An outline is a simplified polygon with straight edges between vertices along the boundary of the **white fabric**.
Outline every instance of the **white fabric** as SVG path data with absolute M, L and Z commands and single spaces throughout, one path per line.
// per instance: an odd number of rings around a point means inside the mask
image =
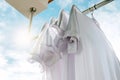
M 57 24 L 59 28 L 65 31 L 66 30 L 69 19 L 69 15 L 63 10 L 62 10 L 59 17 L 58 22 Z
M 45 71 L 46 73 L 46 75 L 44 79 L 42 80 L 120 80 L 120 64 L 109 42 L 106 38 L 104 34 L 98 26 L 95 21 L 91 19 L 83 14 L 74 6 L 73 6 L 70 14 L 70 18 L 64 14 L 66 14 L 65 12 L 60 15 L 64 16 L 59 19 L 63 21 L 58 21 L 59 25 L 54 25 L 56 24 L 47 25 L 50 27 L 44 28 L 44 29 L 41 33 L 40 38 L 37 43 L 37 49 L 39 50 L 34 51 L 33 57 L 33 59 L 40 63 L 41 64 L 45 65 L 45 67 L 47 67 Z M 49 38 L 49 42 L 48 40 L 50 46 L 45 47 L 48 44 L 45 39 L 48 38 Z M 34 56 L 42 56 L 40 55 L 44 56 L 45 55 L 44 59 L 40 57 L 37 59 Z M 39 48 L 38 44 L 42 43 L 43 45 L 40 47 Z M 69 19 L 69 23 L 68 20 L 68 19 Z
M 71 16 L 70 21 L 74 23 L 68 23 L 72 26 L 78 26 L 79 30 L 79 37 L 81 38 L 82 48 L 82 52 L 80 54 L 76 55 L 75 60 L 76 64 L 75 62 L 76 76 L 76 80 L 119 80 L 120 78 L 120 66 L 117 58 L 114 53 L 110 44 L 106 38 L 103 33 L 97 26 L 95 22 L 86 16 L 81 13 L 76 7 L 73 7 L 73 10 Z
M 50 24 L 53 25 L 57 24 L 57 20 L 58 19 L 52 18 L 51 17 Z
M 53 44 L 53 39 L 52 41 L 53 37 L 54 36 L 49 35 L 52 33 L 50 33 L 50 29 L 49 24 L 46 24 L 44 27 L 42 32 L 41 32 L 37 41 L 34 48 L 32 59 L 39 62 L 40 63 L 41 63 L 45 70 L 48 66 L 54 65 L 53 64 L 61 57 L 60 54 L 57 49 L 56 50 Z

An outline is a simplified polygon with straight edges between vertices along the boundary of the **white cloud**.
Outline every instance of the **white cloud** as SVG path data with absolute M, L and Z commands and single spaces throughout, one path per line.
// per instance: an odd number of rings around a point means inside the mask
M 117 2 L 115 1 L 112 2 L 104 6 L 104 9 L 111 11 L 118 12 L 119 10 L 116 5 L 117 5 Z
M 12 17 L 16 17 L 17 16 L 17 13 L 16 12 L 17 12 L 17 10 L 16 11 L 15 8 L 10 5 L 10 4 L 5 1 L 5 0 L 0 1 L 0 13 L 1 13 L 1 16 L 6 17 L 7 14 L 9 15 L 12 15 Z M 9 11 L 9 13 L 7 11 Z M 7 14 L 6 14 L 7 13 Z
M 64 8 L 70 6 L 74 3 L 81 3 L 85 0 L 63 0 L 65 1 L 61 0 L 56 0 L 57 4 L 62 8 Z
M 3 51 L 4 53 L 4 47 L 2 46 L 0 46 L 0 69 L 3 68 L 5 68 L 7 65 L 7 59 L 5 57 Z
M 1 43 L 5 40 L 5 36 L 1 31 L 0 33 L 0 43 Z
M 2 54 L 1 52 L 0 54 L 0 68 L 2 68 L 6 66 L 7 64 L 7 60 Z
M 9 66 L 7 70 L 10 72 L 17 73 L 23 74 L 21 73 L 25 74 L 26 73 L 27 74 L 32 73 L 33 74 L 37 74 L 37 73 L 41 75 L 40 72 L 39 64 L 36 63 L 32 64 L 26 60 L 27 61 L 23 60 L 25 61 L 21 60 L 23 61 L 15 61 L 17 62 Z
M 14 60 L 12 64 L 9 64 L 8 70 L 12 71 L 13 72 L 19 72 L 17 73 L 21 72 L 19 73 L 26 73 L 24 72 L 28 73 L 26 72 L 30 73 L 28 72 L 34 72 L 32 73 L 37 72 L 37 73 L 40 72 L 39 64 L 37 63 L 33 63 L 33 64 L 29 62 L 30 57 L 31 59 L 31 54 L 29 52 L 23 51 L 12 50 L 8 50 L 4 53 L 7 55 L 4 55 L 8 58 L 10 58 Z
M 28 73 L 30 72 L 26 73 L 22 73 L 10 71 L 8 70 L 0 69 L 0 80 L 42 80 L 42 75 L 44 74 L 36 73 Z
M 8 77 L 12 80 L 41 80 L 43 79 L 39 77 L 41 76 L 37 74 L 36 75 L 32 75 L 20 74 L 16 74 Z M 7 80 L 9 80 L 8 78 Z
M 0 28 L 2 28 L 6 27 L 6 23 L 4 22 L 0 22 Z
M 0 10 L 5 11 L 9 8 L 9 7 L 5 0 L 2 0 L 0 3 Z
M 0 80 L 6 80 L 10 80 L 10 78 L 8 79 L 8 77 L 10 73 L 7 71 L 3 69 L 0 69 Z
M 3 46 L 0 46 L 0 55 L 2 53 L 4 49 Z
M 62 8 L 64 8 L 71 4 L 73 1 L 74 0 L 63 0 L 65 1 L 61 0 L 57 0 L 58 5 Z
M 11 58 L 14 60 L 13 63 L 7 63 L 7 66 L 6 64 L 5 69 L 0 68 L 0 72 L 2 69 L 2 73 L 1 71 L 0 74 L 1 74 L 5 77 L 0 77 L 0 80 L 10 80 L 8 79 L 15 80 L 41 80 L 43 75 L 43 73 L 41 73 L 41 70 L 38 63 L 33 63 L 33 64 L 28 61 L 29 57 L 30 59 L 30 54 L 24 51 L 11 50 L 7 50 L 4 55 L 4 57 Z M 2 59 L 2 61 L 3 63 L 4 61 Z M 3 56 L 1 57 L 3 58 Z M 1 58 L 0 61 L 1 62 Z
M 5 51 L 6 55 L 4 56 L 11 58 L 15 60 L 27 60 L 30 56 L 29 51 L 28 53 L 24 51 L 11 50 L 9 50 Z

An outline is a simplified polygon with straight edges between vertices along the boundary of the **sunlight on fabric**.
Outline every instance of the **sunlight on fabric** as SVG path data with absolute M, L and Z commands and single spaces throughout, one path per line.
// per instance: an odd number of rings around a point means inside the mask
M 98 16 L 96 18 L 98 18 L 99 23 L 99 22 L 103 31 L 104 32 L 108 40 L 109 40 L 112 46 L 113 50 L 115 51 L 115 53 L 119 60 L 120 60 L 120 38 L 119 38 L 119 35 L 120 33 L 119 33 L 119 25 L 116 25 L 116 23 L 113 24 L 110 24 L 112 22 L 112 20 L 110 20 L 108 16 L 109 16 L 108 14 L 105 15 L 106 14 L 100 13 L 100 14 L 104 15 L 103 17 L 102 16 Z M 108 17 L 108 19 L 106 17 Z M 105 22 L 108 21 L 108 22 Z M 103 21 L 103 20 L 105 20 Z M 105 19 L 104 18 L 105 18 Z M 116 25 L 116 26 L 115 26 Z
M 19 47 L 21 47 L 25 48 L 29 47 L 32 41 L 32 37 L 30 33 L 29 34 L 27 27 L 26 29 L 24 28 L 20 28 L 22 29 L 18 29 L 18 30 L 13 33 L 15 33 L 13 37 L 13 41 L 15 44 L 16 45 Z

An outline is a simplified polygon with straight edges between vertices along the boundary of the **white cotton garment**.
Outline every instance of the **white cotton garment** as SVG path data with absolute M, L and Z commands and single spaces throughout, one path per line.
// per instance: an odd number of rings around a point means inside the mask
M 54 41 L 54 46 L 55 46 L 57 50 L 60 50 L 58 51 L 62 54 L 62 58 L 57 62 L 46 70 L 46 80 L 68 80 L 67 77 L 68 69 L 67 71 L 68 67 L 68 56 L 66 50 L 67 52 L 67 47 L 66 49 L 67 45 L 67 39 L 65 39 L 63 38 L 64 34 L 65 29 L 66 30 L 69 19 L 68 14 L 64 11 L 63 10 L 60 14 L 60 15 L 57 25 L 53 25 L 52 29 L 53 28 L 56 29 L 56 30 L 58 33 L 55 38 Z
M 53 39 L 54 39 L 53 35 L 51 35 L 51 32 L 54 32 L 49 30 L 51 29 L 51 26 L 49 24 L 45 24 L 45 25 L 42 32 L 40 34 L 37 41 L 33 51 L 32 54 L 33 55 L 32 58 L 33 60 L 39 62 L 44 68 L 45 70 L 48 66 L 49 67 L 52 65 L 61 58 L 60 52 L 54 47 L 53 43 Z
M 62 12 L 60 19 L 59 19 L 57 24 L 53 24 L 47 25 L 48 27 L 43 29 L 41 35 L 39 36 L 41 36 L 37 43 L 41 43 L 44 45 L 36 47 L 38 54 L 42 54 L 43 58 L 39 57 L 42 55 L 36 55 L 36 57 L 32 56 L 35 58 L 33 59 L 37 61 L 41 64 L 44 63 L 43 65 L 47 66 L 47 68 L 45 70 L 46 75 L 44 79 L 42 80 L 120 80 L 120 63 L 115 55 L 115 54 L 111 45 L 107 39 L 104 34 L 101 30 L 98 24 L 96 24 L 95 20 L 92 19 L 81 13 L 77 7 L 75 6 L 73 6 L 70 13 L 70 16 L 66 15 L 66 13 L 64 12 Z M 51 47 L 49 48 L 45 48 L 47 43 L 47 46 L 48 44 L 50 45 L 46 47 Z M 42 48 L 42 52 L 38 50 Z M 48 39 L 48 41 L 47 41 L 43 39 Z
M 82 51 L 78 54 L 75 55 L 75 80 L 120 80 L 120 64 L 109 42 L 106 38 L 104 34 L 99 28 L 97 24 L 91 19 L 83 14 L 74 6 L 73 6 L 70 17 L 68 25 L 70 25 L 67 27 L 78 27 L 79 33 L 80 34 L 78 34 L 81 40 Z

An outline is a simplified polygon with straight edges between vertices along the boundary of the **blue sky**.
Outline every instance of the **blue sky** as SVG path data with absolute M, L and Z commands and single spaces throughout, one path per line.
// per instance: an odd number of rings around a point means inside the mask
M 39 66 L 40 65 L 36 63 L 32 64 L 28 62 L 28 58 L 30 57 L 30 53 L 32 48 L 33 40 L 31 44 L 30 42 L 32 41 L 26 40 L 26 38 L 29 39 L 27 32 L 29 20 L 11 6 L 3 0 L 0 0 L 0 80 L 40 80 L 42 79 L 41 75 L 42 76 L 41 70 Z M 120 4 L 119 6 L 120 0 L 115 0 L 115 1 L 99 9 L 94 12 L 94 16 L 99 23 L 101 28 L 105 34 L 108 39 L 111 43 L 116 53 L 116 55 L 119 59 L 120 60 L 120 20 Z M 32 30 L 31 32 L 34 36 L 40 33 L 40 30 L 45 22 L 47 22 L 53 17 L 57 18 L 58 17 L 61 10 L 63 9 L 69 13 L 70 10 L 72 5 L 73 4 L 77 5 L 78 8 L 82 11 L 93 5 L 99 2 L 103 0 L 61 0 L 60 0 L 56 0 L 47 6 L 49 7 L 41 13 L 34 17 L 33 21 Z

